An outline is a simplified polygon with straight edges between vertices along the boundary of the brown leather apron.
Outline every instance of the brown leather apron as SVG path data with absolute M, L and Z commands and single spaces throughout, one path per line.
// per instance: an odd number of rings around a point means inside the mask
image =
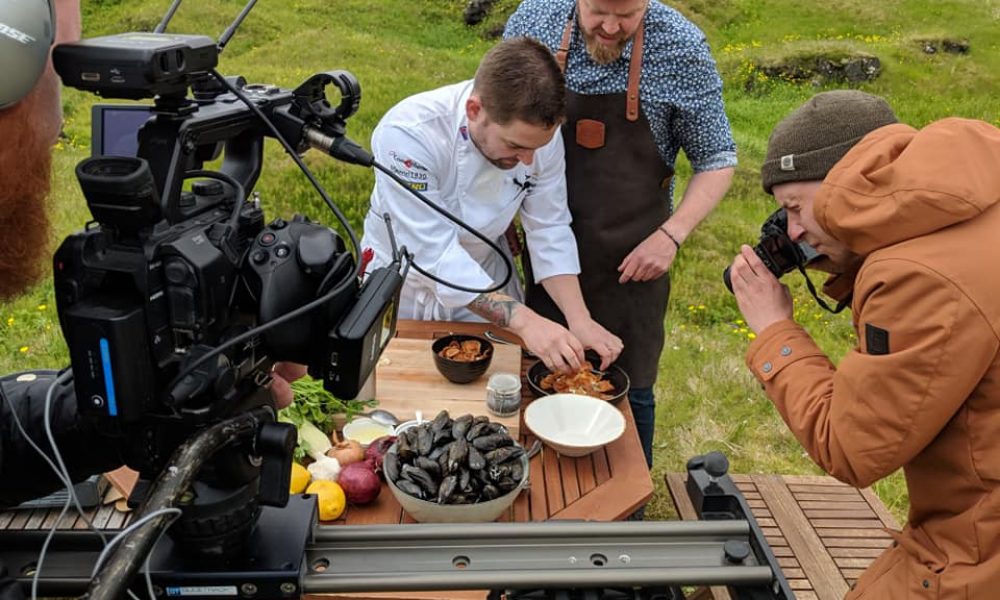
M 647 120 L 639 109 L 638 94 L 644 29 L 641 25 L 634 38 L 628 89 L 624 94 L 583 95 L 567 91 L 567 121 L 562 128 L 566 157 L 566 173 L 569 207 L 581 262 L 580 282 L 586 304 L 593 319 L 624 340 L 624 349 L 617 362 L 630 376 L 633 388 L 649 388 L 655 383 L 659 359 L 664 343 L 664 320 L 670 287 L 669 274 L 648 282 L 619 284 L 618 266 L 632 250 L 657 229 L 670 215 L 669 183 L 674 171 L 660 156 Z M 565 318 L 541 285 L 534 283 L 528 253 L 524 253 L 527 305 L 545 317 L 565 324 Z M 570 18 L 556 59 L 565 71 L 565 60 L 576 19 Z

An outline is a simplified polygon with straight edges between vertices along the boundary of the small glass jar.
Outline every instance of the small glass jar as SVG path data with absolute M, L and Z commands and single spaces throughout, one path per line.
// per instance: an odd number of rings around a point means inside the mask
M 486 400 L 488 410 L 493 414 L 500 417 L 506 417 L 516 415 L 520 409 L 521 399 L 521 381 L 518 375 L 510 373 L 495 373 L 490 376 L 486 388 L 487 395 Z

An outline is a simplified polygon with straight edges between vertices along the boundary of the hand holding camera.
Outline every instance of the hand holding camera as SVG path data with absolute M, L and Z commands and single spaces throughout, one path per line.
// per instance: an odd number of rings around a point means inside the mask
M 758 334 L 773 323 L 792 318 L 793 314 L 792 298 L 788 287 L 780 283 L 769 267 L 749 245 L 742 245 L 740 254 L 736 256 L 732 265 L 726 272 L 730 275 L 731 287 L 741 312 L 750 328 Z

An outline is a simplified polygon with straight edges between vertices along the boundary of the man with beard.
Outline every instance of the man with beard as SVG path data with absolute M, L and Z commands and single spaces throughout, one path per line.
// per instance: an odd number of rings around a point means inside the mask
M 562 139 L 557 135 L 564 117 L 565 91 L 561 73 L 549 50 L 534 40 L 519 38 L 501 42 L 483 57 L 474 79 L 405 98 L 383 117 L 372 136 L 372 151 L 378 161 L 437 206 L 458 217 L 510 255 L 504 233 L 516 215 L 520 216 L 535 263 L 534 279 L 553 297 L 556 312 L 569 328 L 545 318 L 523 305 L 519 278 L 515 271 L 506 287 L 494 293 L 479 293 L 501 281 L 507 271 L 503 258 L 485 242 L 422 203 L 385 174 L 377 173 L 361 246 L 374 250 L 373 266 L 377 267 L 392 261 L 392 243 L 382 215 L 389 213 L 397 243 L 414 255 L 414 266 L 401 291 L 399 318 L 429 320 L 489 321 L 520 336 L 525 346 L 553 370 L 579 370 L 584 360 L 584 348 L 592 348 L 602 357 L 602 369 L 616 359 L 622 348 L 621 340 L 597 323 L 583 302 L 578 281 L 579 264 L 566 203 Z
M 0 5 L 0 66 L 5 74 L 4 90 L 0 97 L 0 196 L 0 230 L 18 233 L 7 237 L 0 258 L 0 299 L 7 300 L 38 280 L 46 272 L 50 229 L 46 205 L 49 188 L 52 147 L 57 140 L 62 122 L 58 77 L 46 55 L 52 37 L 44 38 L 45 27 L 55 25 L 56 43 L 77 40 L 80 34 L 79 0 L 57 1 L 56 23 L 52 23 L 49 4 L 42 0 L 31 2 L 6 1 Z
M 721 97 L 721 81 L 702 32 L 677 12 L 654 0 L 524 0 L 508 22 L 504 36 L 531 36 L 549 46 L 564 69 L 567 91 L 567 122 L 562 126 L 566 150 L 568 200 L 581 261 L 580 282 L 585 300 L 595 319 L 625 342 L 618 364 L 631 376 L 630 403 L 648 464 L 651 466 L 655 411 L 653 390 L 664 340 L 664 319 L 670 287 L 668 271 L 686 238 L 720 201 L 730 184 L 736 161 L 735 147 Z M 675 212 L 672 208 L 674 162 L 682 149 L 695 171 Z M 546 317 L 559 319 L 556 307 L 544 288 L 529 286 L 526 304 Z M 535 267 L 533 253 L 525 261 L 526 279 Z

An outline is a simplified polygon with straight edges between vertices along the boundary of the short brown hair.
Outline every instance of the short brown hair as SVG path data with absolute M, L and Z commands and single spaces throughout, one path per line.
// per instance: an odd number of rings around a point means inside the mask
M 506 39 L 495 46 L 483 57 L 475 76 L 474 91 L 480 98 L 487 113 L 494 122 L 505 125 L 516 119 L 531 124 L 551 127 L 562 122 L 565 117 L 566 106 L 565 79 L 553 55 L 547 47 L 537 41 L 524 37 Z

